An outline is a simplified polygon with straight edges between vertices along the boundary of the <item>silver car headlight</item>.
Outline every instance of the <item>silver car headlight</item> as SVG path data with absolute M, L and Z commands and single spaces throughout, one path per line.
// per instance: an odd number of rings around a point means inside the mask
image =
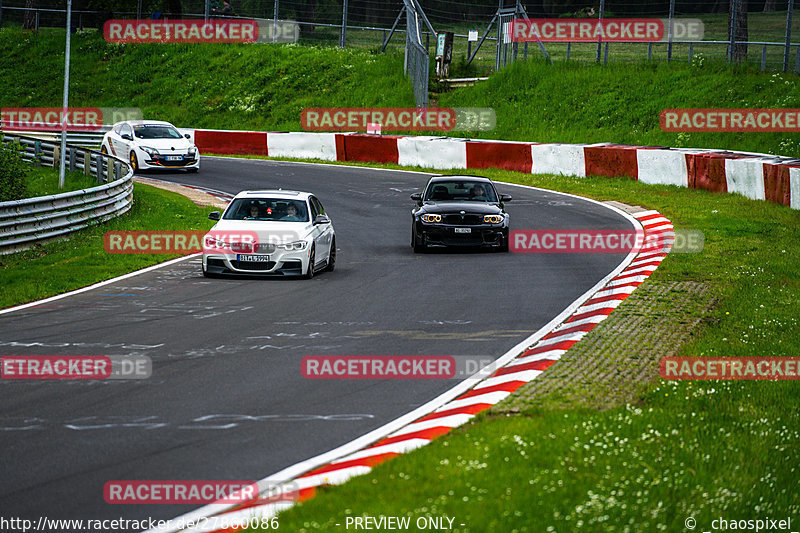
M 277 244 L 276 247 L 279 249 L 290 251 L 295 251 L 304 250 L 307 246 L 308 243 L 305 241 L 296 241 L 294 242 Z
M 156 149 L 149 147 L 144 146 L 140 146 L 139 148 L 146 153 L 152 157 L 157 157 L 160 155 L 157 149 Z

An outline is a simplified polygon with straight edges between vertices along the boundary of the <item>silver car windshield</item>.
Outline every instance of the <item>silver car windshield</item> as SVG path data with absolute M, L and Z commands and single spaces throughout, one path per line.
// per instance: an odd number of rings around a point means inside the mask
M 223 215 L 223 219 L 230 220 L 273 221 L 292 222 L 309 222 L 309 216 L 305 201 L 280 198 L 240 198 L 234 200 Z

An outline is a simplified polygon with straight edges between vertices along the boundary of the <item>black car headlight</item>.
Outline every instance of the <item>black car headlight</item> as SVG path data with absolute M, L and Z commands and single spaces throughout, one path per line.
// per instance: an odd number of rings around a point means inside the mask
M 497 224 L 502 222 L 503 218 L 501 215 L 485 215 L 483 219 L 485 223 Z
M 421 217 L 422 221 L 428 223 L 432 223 L 441 222 L 442 219 L 441 215 L 437 214 L 423 214 Z
M 139 148 L 153 158 L 158 158 L 160 154 L 159 154 L 158 150 L 157 150 L 153 148 L 144 146 L 140 146 Z

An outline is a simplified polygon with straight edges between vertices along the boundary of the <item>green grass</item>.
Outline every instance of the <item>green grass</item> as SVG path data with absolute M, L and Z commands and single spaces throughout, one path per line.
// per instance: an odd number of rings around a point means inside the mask
M 71 90 L 73 106 L 139 107 L 147 118 L 168 120 L 181 127 L 299 131 L 301 109 L 318 106 L 414 106 L 411 84 L 402 74 L 402 53 L 373 54 L 366 50 L 278 45 L 110 45 L 93 31 L 74 36 L 72 47 Z M 598 65 L 560 62 L 551 66 L 537 60 L 517 63 L 473 87 L 459 89 L 438 96 L 438 105 L 456 107 L 493 107 L 497 114 L 497 128 L 487 132 L 453 132 L 452 135 L 525 141 L 579 143 L 603 142 L 744 150 L 800 157 L 800 133 L 664 133 L 659 127 L 659 114 L 663 109 L 689 107 L 775 107 L 800 108 L 800 78 L 793 75 L 759 73 L 748 67 L 732 68 L 723 63 L 698 58 L 691 66 L 683 62 Z M 0 31 L 0 55 L 19 58 L 20 64 L 37 64 L 37 69 L 19 69 L 14 62 L 0 63 L 0 76 L 6 82 L 0 98 L 0 106 L 60 106 L 62 94 L 61 78 L 53 72 L 63 72 L 63 32 L 51 30 L 35 34 L 6 27 Z
M 82 172 L 65 172 L 65 181 L 63 190 L 58 188 L 58 170 L 50 167 L 32 167 L 26 179 L 26 184 L 28 192 L 28 197 L 51 195 L 98 186 L 97 180 L 95 176 L 87 176 Z
M 670 108 L 800 108 L 800 78 L 793 75 L 756 73 L 744 67 L 734 70 L 723 64 L 708 62 L 693 65 L 657 63 L 639 64 L 582 65 L 574 63 L 547 65 L 539 61 L 528 61 L 505 69 L 475 86 L 456 90 L 439 96 L 439 105 L 445 107 L 494 107 L 497 117 L 496 130 L 469 134 L 473 137 L 542 142 L 579 143 L 613 142 L 623 144 L 740 150 L 800 157 L 800 133 L 668 133 L 661 130 L 658 118 L 662 110 Z
M 364 50 L 302 47 L 294 45 L 204 44 L 199 45 L 163 44 L 108 44 L 95 30 L 72 36 L 70 105 L 77 107 L 136 107 L 142 110 L 145 118 L 167 120 L 178 126 L 229 129 L 268 129 L 281 131 L 299 128 L 300 112 L 307 106 L 414 106 L 412 87 L 403 74 L 401 53 L 377 55 Z M 38 34 L 5 27 L 0 32 L 0 55 L 16 59 L 0 63 L 0 77 L 5 81 L 0 101 L 2 107 L 61 106 L 64 33 L 58 30 L 43 30 Z M 26 63 L 37 68 L 18 68 Z
M 19 253 L 0 256 L 0 279 L 2 283 L 0 294 L 0 309 L 63 293 L 177 257 L 173 255 L 141 254 L 110 254 L 105 252 L 103 245 L 103 235 L 109 231 L 134 230 L 207 230 L 214 224 L 206 218 L 211 209 L 200 208 L 181 195 L 141 184 L 134 184 L 134 204 L 129 212 L 108 222 L 80 231 L 67 240 L 51 242 Z
M 795 382 L 657 382 L 635 404 L 603 411 L 553 408 L 547 402 L 526 408 L 516 416 L 489 413 L 420 450 L 397 458 L 340 487 L 323 488 L 317 497 L 279 515 L 281 528 L 293 531 L 342 531 L 347 516 L 382 515 L 419 517 L 444 515 L 456 518 L 456 531 L 677 531 L 690 516 L 708 531 L 714 518 L 788 517 L 800 513 L 800 384 Z M 495 180 L 527 184 L 604 200 L 611 199 L 660 210 L 679 228 L 702 230 L 706 244 L 702 254 L 671 254 L 653 275 L 654 280 L 689 280 L 707 282 L 719 300 L 690 341 L 680 348 L 680 356 L 793 356 L 800 353 L 797 310 L 800 293 L 800 212 L 774 204 L 728 195 L 664 186 L 648 186 L 631 180 L 590 177 L 534 176 L 498 170 L 480 171 Z

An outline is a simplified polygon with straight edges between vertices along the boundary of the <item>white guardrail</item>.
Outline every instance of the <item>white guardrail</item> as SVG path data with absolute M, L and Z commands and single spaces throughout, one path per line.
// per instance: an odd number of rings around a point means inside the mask
M 68 144 L 66 152 L 66 168 L 71 171 L 82 171 L 87 175 L 96 175 L 98 186 L 59 194 L 0 203 L 0 254 L 7 254 L 33 247 L 35 243 L 64 236 L 70 233 L 121 215 L 129 210 L 133 201 L 133 173 L 126 161 L 91 149 Z M 20 142 L 23 158 L 37 165 L 59 166 L 60 144 L 46 139 L 24 136 L 5 132 L 2 143 Z

